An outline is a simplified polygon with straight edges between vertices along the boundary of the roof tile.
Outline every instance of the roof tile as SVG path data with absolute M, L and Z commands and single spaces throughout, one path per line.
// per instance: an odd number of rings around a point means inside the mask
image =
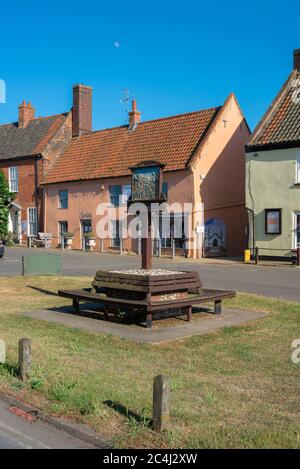
M 220 107 L 201 111 L 148 121 L 140 123 L 132 132 L 127 126 L 117 127 L 94 132 L 72 139 L 65 151 L 58 159 L 56 163 L 47 175 L 46 183 L 52 183 L 64 181 L 80 180 L 122 176 L 130 174 L 129 167 L 146 160 L 157 160 L 166 165 L 165 171 L 179 170 L 186 168 L 190 158 L 220 109 Z

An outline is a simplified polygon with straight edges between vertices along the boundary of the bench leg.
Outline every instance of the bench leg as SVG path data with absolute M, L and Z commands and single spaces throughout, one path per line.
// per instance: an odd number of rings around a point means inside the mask
M 79 313 L 80 312 L 79 301 L 78 299 L 74 298 L 73 299 L 73 309 L 75 313 Z
M 221 314 L 222 310 L 221 304 L 221 300 L 217 300 L 215 301 L 214 312 L 216 314 Z
M 187 321 L 190 322 L 192 321 L 192 307 L 190 306 L 189 305 L 186 309 L 186 311 Z
M 147 320 L 146 322 L 147 330 L 150 330 L 152 327 L 152 314 L 151 312 L 147 312 Z

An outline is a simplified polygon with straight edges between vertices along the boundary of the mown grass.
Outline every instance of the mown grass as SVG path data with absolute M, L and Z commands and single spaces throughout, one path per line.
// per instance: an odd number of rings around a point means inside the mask
M 55 296 L 57 288 L 72 288 L 88 286 L 92 279 L 86 278 L 51 277 L 17 278 L 0 278 L 0 339 L 6 340 L 8 348 L 8 360 L 6 365 L 0 365 L 0 389 L 40 407 L 44 411 L 87 423 L 100 432 L 112 438 L 117 447 L 255 448 L 268 447 L 300 448 L 300 366 L 291 362 L 291 342 L 300 336 L 300 304 L 239 293 L 236 299 L 226 302 L 230 306 L 268 312 L 267 317 L 241 327 L 228 327 L 213 333 L 158 346 L 141 345 L 111 336 L 96 335 L 20 316 L 20 311 L 61 305 L 69 302 Z M 154 434 L 150 428 L 153 376 L 164 373 L 170 377 L 172 385 L 171 416 L 173 425 L 161 435 Z M 27 384 L 20 383 L 17 376 L 17 339 L 27 336 L 32 340 L 33 350 L 32 374 Z

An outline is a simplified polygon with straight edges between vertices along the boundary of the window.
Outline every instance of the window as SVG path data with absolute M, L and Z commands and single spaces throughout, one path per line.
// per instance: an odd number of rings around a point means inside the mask
M 161 241 L 161 248 L 168 248 L 172 247 L 172 239 L 174 239 L 176 248 L 184 248 L 185 232 L 186 228 L 188 219 L 186 219 L 186 215 L 183 213 L 164 213 L 160 214 L 159 225 L 159 233 Z
M 68 222 L 66 221 L 60 221 L 58 224 L 58 230 L 59 244 L 62 244 L 62 234 L 68 232 Z
M 28 221 L 28 236 L 36 236 L 37 234 L 37 211 L 36 207 L 31 207 L 33 208 L 28 208 L 28 217 L 27 215 Z
M 266 209 L 265 212 L 265 233 L 268 234 L 281 234 L 281 223 L 282 225 L 281 216 L 281 209 Z
M 10 167 L 9 170 L 9 190 L 12 192 L 17 193 L 18 191 L 18 167 Z
M 300 185 L 300 152 L 299 150 L 297 154 L 296 165 L 296 183 L 299 183 Z
M 168 197 L 168 184 L 167 182 L 163 182 L 162 187 L 162 191 L 165 196 Z
M 68 207 L 68 190 L 60 190 L 59 193 L 59 208 L 63 209 L 67 209 Z
M 122 202 L 123 204 L 127 204 L 128 198 L 130 197 L 131 193 L 131 185 L 124 185 L 123 188 L 122 198 Z
M 111 246 L 114 247 L 119 247 L 120 245 L 120 221 L 118 220 L 112 220 L 111 223 Z
M 114 206 L 118 207 L 120 204 L 121 189 L 121 185 L 110 185 L 109 188 L 110 203 Z

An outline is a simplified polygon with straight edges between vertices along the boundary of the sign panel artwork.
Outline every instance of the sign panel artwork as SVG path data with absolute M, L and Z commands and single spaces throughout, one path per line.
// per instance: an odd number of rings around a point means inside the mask
M 132 194 L 131 201 L 149 201 L 159 199 L 160 195 L 160 167 L 155 166 L 149 167 L 134 168 L 132 175 Z
M 223 256 L 227 255 L 227 236 L 226 232 L 227 232 L 225 223 L 221 220 L 214 218 L 208 220 L 205 224 L 204 253 L 206 257 Z

